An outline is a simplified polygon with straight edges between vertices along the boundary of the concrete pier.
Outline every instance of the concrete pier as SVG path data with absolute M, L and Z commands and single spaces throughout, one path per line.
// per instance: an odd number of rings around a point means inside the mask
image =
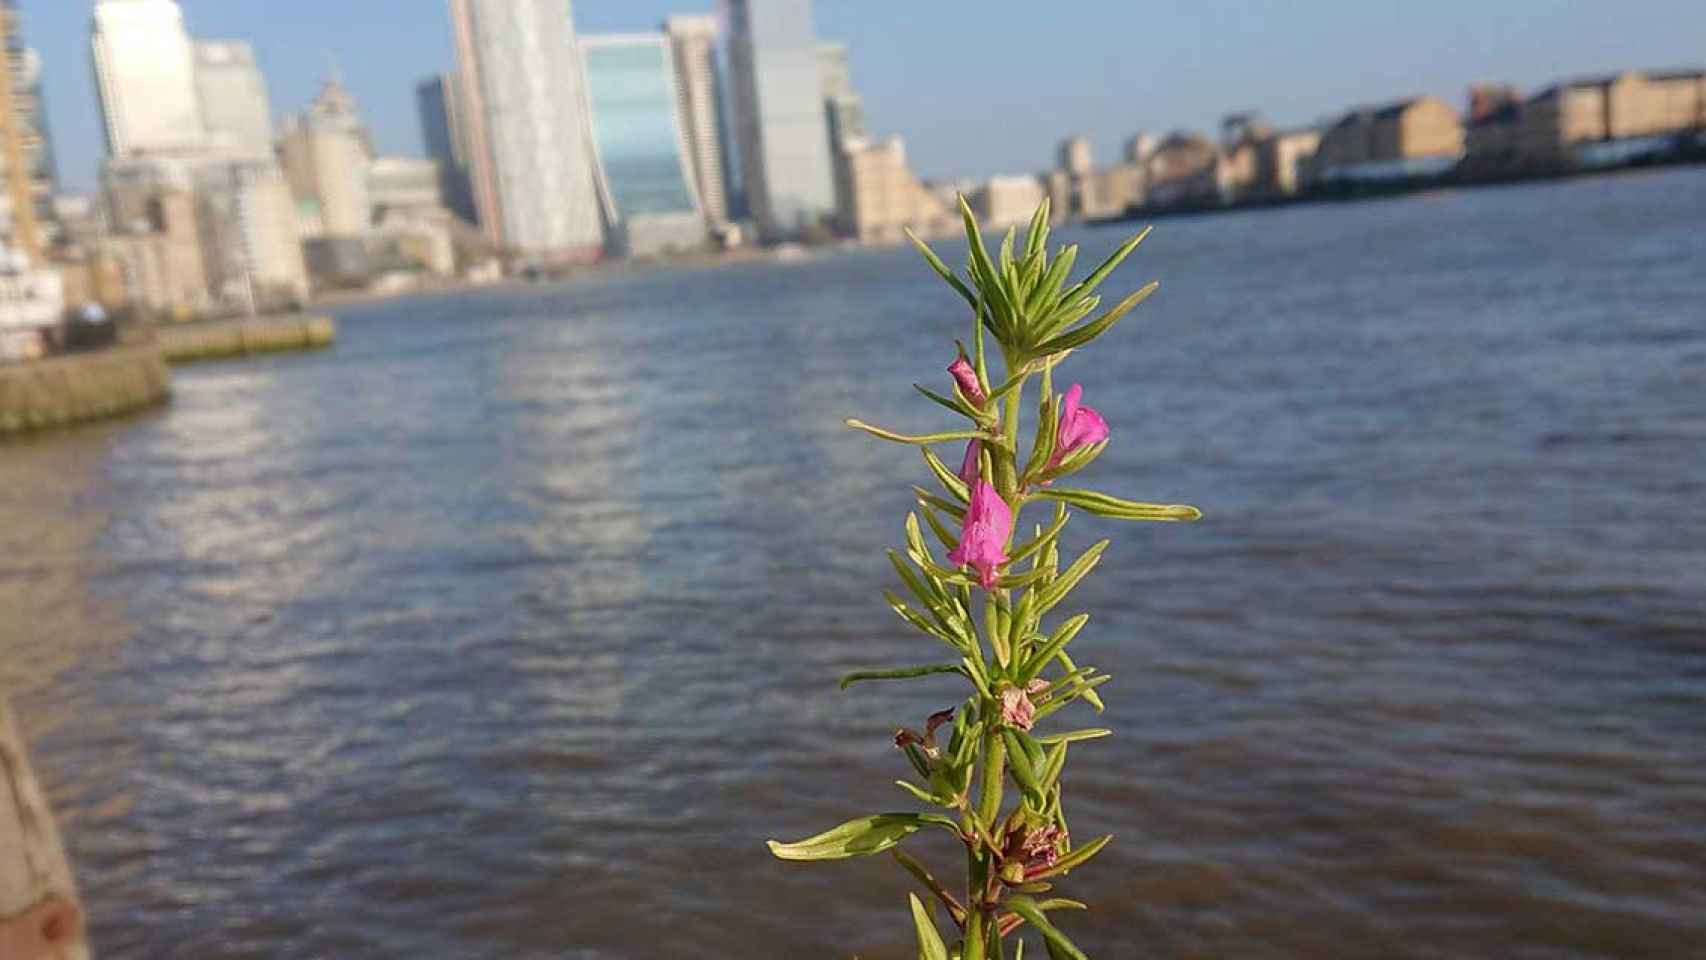
M 334 321 L 328 316 L 291 315 L 287 316 L 196 323 L 158 328 L 156 336 L 162 354 L 168 363 L 181 363 L 270 352 L 316 349 L 331 345 L 337 336 Z
M 157 346 L 141 344 L 16 364 L 0 366 L 0 437 L 120 416 L 165 402 L 170 392 L 169 375 Z

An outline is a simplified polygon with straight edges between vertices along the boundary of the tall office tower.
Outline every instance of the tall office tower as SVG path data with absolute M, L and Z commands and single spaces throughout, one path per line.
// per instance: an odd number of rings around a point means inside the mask
M 288 120 L 279 148 L 285 176 L 298 203 L 318 208 L 317 230 L 306 231 L 334 236 L 351 236 L 366 232 L 372 224 L 372 211 L 368 188 L 368 171 L 373 159 L 367 135 L 354 101 L 333 73 L 307 111 Z
M 680 102 L 669 41 L 663 34 L 587 36 L 580 41 L 594 126 L 596 155 L 613 239 L 626 256 L 648 256 L 703 247 L 707 238 L 706 221 L 696 189 L 679 111 Z
M 194 77 L 195 63 L 191 43 L 185 30 L 181 10 L 175 0 L 98 0 L 94 10 L 91 44 L 109 154 L 118 157 L 201 149 L 207 139 Z
M 604 245 L 603 220 L 595 175 L 585 76 L 573 30 L 569 0 L 449 0 L 463 91 L 466 97 L 473 188 L 481 226 L 493 244 L 545 263 L 585 262 L 602 256 Z
M 763 236 L 770 240 L 796 235 L 834 213 L 836 201 L 810 0 L 724 0 L 730 35 L 730 56 L 736 136 L 746 198 Z
M 822 95 L 833 171 L 837 214 L 842 231 L 849 234 L 857 233 L 852 162 L 849 151 L 865 147 L 867 135 L 862 102 L 852 84 L 846 46 L 838 43 L 819 44 L 817 52 Z
M 44 246 L 43 227 L 52 220 L 51 201 L 56 179 L 45 124 L 45 109 L 41 101 L 39 56 L 23 44 L 16 4 L 11 0 L 0 0 L 0 56 L 6 61 L 0 67 L 0 172 L 4 189 L 0 193 L 0 245 L 39 260 Z
M 706 215 L 714 223 L 725 223 L 729 218 L 727 148 L 723 114 L 723 96 L 716 51 L 718 28 L 714 15 L 670 16 L 663 25 L 672 47 L 680 119 L 696 186 Z
M 852 84 L 846 46 L 839 43 L 825 43 L 818 46 L 818 56 L 823 102 L 831 145 L 838 150 L 851 141 L 868 139 L 862 100 Z
M 210 146 L 225 155 L 248 158 L 271 158 L 274 150 L 274 133 L 267 87 L 251 46 L 245 41 L 222 40 L 195 43 L 196 66 L 195 79 L 200 107 Z
M 417 86 L 417 101 L 425 146 L 429 155 L 437 163 L 441 197 L 446 207 L 467 223 L 479 222 L 472 190 L 466 106 L 457 74 L 445 73 L 422 80 Z

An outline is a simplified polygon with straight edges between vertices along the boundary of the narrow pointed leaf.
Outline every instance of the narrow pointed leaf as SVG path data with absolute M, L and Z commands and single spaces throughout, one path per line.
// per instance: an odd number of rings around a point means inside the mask
M 1068 299 L 1079 297 L 1092 293 L 1117 267 L 1151 232 L 1152 227 L 1145 227 L 1141 232 L 1125 242 L 1086 279 L 1072 288 L 1067 295 Z
M 1039 932 L 1051 948 L 1060 951 L 1060 955 L 1075 960 L 1088 960 L 1085 954 L 1048 920 L 1045 913 L 1036 901 L 1024 896 L 1015 896 L 1008 899 L 1004 906 L 1016 913 Z
M 1172 522 L 1191 522 L 1201 518 L 1201 511 L 1189 505 L 1164 505 L 1130 501 L 1093 491 L 1067 488 L 1045 488 L 1034 491 L 1031 496 L 1065 503 L 1100 515 L 1118 519 Z
M 1050 637 L 1046 643 L 1034 653 L 1022 670 L 1018 678 L 1019 682 L 1027 682 L 1041 672 L 1048 662 L 1076 636 L 1088 622 L 1089 618 L 1088 614 L 1080 614 L 1063 622 Z
M 925 666 L 884 670 L 858 671 L 849 673 L 840 679 L 839 688 L 844 690 L 854 683 L 875 680 L 890 680 L 909 679 L 917 677 L 949 673 L 964 673 L 960 664 L 935 664 Z
M 906 234 L 933 270 L 952 287 L 972 306 L 977 307 L 977 297 L 934 252 L 931 248 L 910 229 L 905 228 Z
M 895 442 L 916 445 L 974 439 L 989 439 L 979 430 L 965 430 L 923 435 L 905 435 L 874 426 L 857 419 L 849 419 L 844 422 L 846 426 L 863 431 L 877 437 Z
M 1055 864 L 1033 876 L 1031 880 L 1040 880 L 1062 875 L 1083 864 L 1093 857 L 1112 840 L 1112 835 L 1104 835 L 1089 843 L 1079 846 L 1059 858 Z
M 943 827 L 958 836 L 960 832 L 953 820 L 940 814 L 886 813 L 856 818 L 815 836 L 792 843 L 782 843 L 774 840 L 766 841 L 773 855 L 784 860 L 817 860 L 840 859 L 877 853 L 895 846 L 900 840 L 925 826 L 933 825 Z
M 1046 745 L 1055 745 L 1097 739 L 1109 736 L 1114 732 L 1105 728 L 1090 728 L 1036 737 L 1037 742 Z
M 920 447 L 923 457 L 928 467 L 945 489 L 952 495 L 969 503 L 970 491 L 966 483 L 931 450 L 927 447 Z
M 919 960 L 950 960 L 947 948 L 923 904 L 915 894 L 908 895 L 919 943 Z
M 1127 297 L 1112 309 L 1095 320 L 1046 341 L 1037 348 L 1039 353 L 1051 354 L 1084 346 L 1105 332 L 1150 295 L 1158 288 L 1158 283 L 1152 282 Z

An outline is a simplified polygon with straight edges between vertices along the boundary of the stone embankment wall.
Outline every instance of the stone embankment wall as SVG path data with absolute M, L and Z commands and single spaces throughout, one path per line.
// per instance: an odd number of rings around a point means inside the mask
M 137 345 L 0 366 L 0 437 L 119 416 L 166 402 L 170 391 L 169 375 L 159 349 L 152 345 Z
M 178 363 L 237 356 L 248 354 L 321 348 L 332 344 L 336 336 L 336 328 L 331 318 L 322 315 L 194 324 L 160 328 L 156 334 L 161 350 L 167 362 Z
M 294 316 L 274 318 L 213 322 L 161 328 L 149 342 L 0 366 L 0 439 L 28 432 L 116 417 L 164 403 L 170 395 L 168 364 L 282 351 L 316 349 L 331 345 L 337 336 L 333 319 L 323 316 Z

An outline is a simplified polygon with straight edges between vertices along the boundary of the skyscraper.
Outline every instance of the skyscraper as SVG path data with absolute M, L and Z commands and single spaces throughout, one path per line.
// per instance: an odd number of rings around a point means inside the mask
M 763 236 L 772 239 L 798 234 L 835 212 L 835 194 L 817 51 L 810 0 L 724 0 L 730 35 L 730 56 L 736 136 L 746 197 Z
M 194 77 L 194 55 L 176 0 L 98 0 L 94 10 L 91 44 L 109 154 L 116 157 L 199 149 L 206 144 L 205 129 Z
M 39 58 L 25 46 L 18 30 L 18 14 L 13 0 L 0 0 L 0 81 L 0 171 L 4 189 L 0 193 L 0 246 L 38 258 L 43 250 L 42 221 L 52 213 L 44 208 L 40 189 L 44 184 L 50 192 L 46 199 L 50 203 L 53 180 L 52 160 L 42 123 L 46 117 L 40 101 Z
M 834 181 L 837 214 L 842 231 L 853 234 L 858 232 L 850 151 L 866 146 L 867 135 L 862 101 L 852 83 L 846 47 L 839 43 L 819 44 L 817 52 L 823 102 Z M 893 152 L 900 157 L 900 167 L 904 170 L 904 149 L 897 146 Z M 867 167 L 873 169 L 882 164 L 872 164 L 874 158 L 867 158 Z
M 670 46 L 663 33 L 587 36 L 580 41 L 594 126 L 596 154 L 613 237 L 626 255 L 647 256 L 702 247 L 707 239 L 706 222 L 694 182 L 679 112 L 680 103 Z
M 199 103 L 210 147 L 230 155 L 254 158 L 272 157 L 274 148 L 274 134 L 267 87 L 251 46 L 242 40 L 200 41 L 194 44 L 196 59 L 195 79 Z
M 729 219 L 727 152 L 723 114 L 722 87 L 716 59 L 717 21 L 713 15 L 669 16 L 664 26 L 673 54 L 680 120 L 695 183 L 706 215 L 714 223 L 723 223 Z
M 417 101 L 425 146 L 429 155 L 438 164 L 441 195 L 446 207 L 467 223 L 478 223 L 471 180 L 466 98 L 461 95 L 459 77 L 453 73 L 444 73 L 422 80 L 417 86 Z
M 546 263 L 583 262 L 600 257 L 604 247 L 603 220 L 595 177 L 585 76 L 573 30 L 569 0 L 449 0 L 462 86 L 466 98 L 474 195 L 482 228 L 495 244 Z

